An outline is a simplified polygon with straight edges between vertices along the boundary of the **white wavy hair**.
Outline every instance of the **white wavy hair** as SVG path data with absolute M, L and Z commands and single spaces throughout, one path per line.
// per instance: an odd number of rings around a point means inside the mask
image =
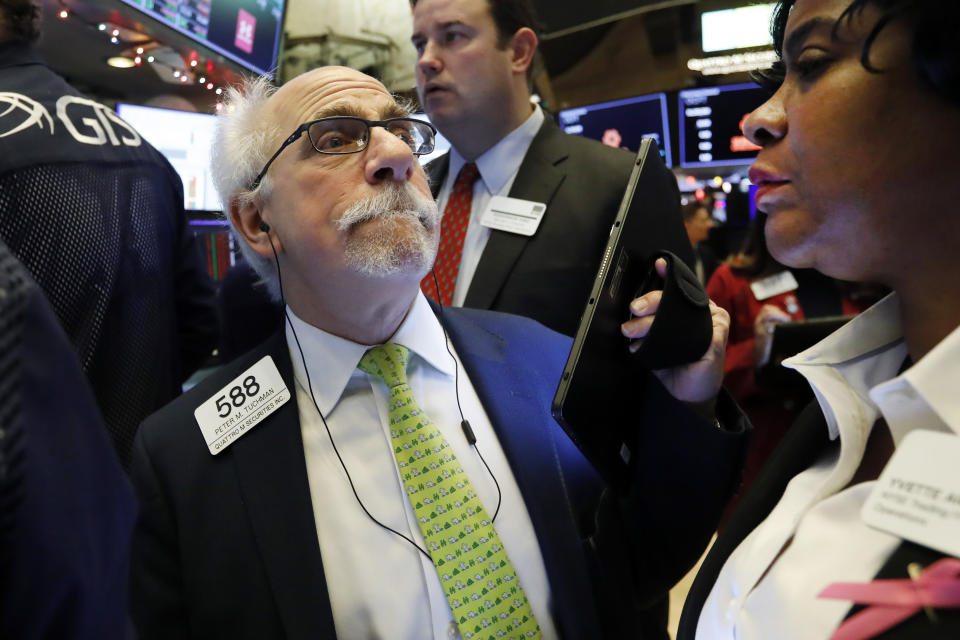
M 215 187 L 225 208 L 229 209 L 230 203 L 235 202 L 241 207 L 249 203 L 257 196 L 269 199 L 272 183 L 268 174 L 254 190 L 248 188 L 274 150 L 269 146 L 278 136 L 278 131 L 265 109 L 266 102 L 277 90 L 267 75 L 245 79 L 242 85 L 227 88 L 224 105 L 219 115 L 211 152 L 211 171 Z M 262 256 L 253 250 L 237 231 L 228 215 L 236 244 L 243 256 L 260 276 L 260 280 L 273 300 L 281 300 L 281 294 L 277 268 L 273 259 Z

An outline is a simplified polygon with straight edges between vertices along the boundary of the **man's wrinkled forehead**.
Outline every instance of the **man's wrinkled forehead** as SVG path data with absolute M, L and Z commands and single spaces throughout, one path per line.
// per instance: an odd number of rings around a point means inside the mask
M 367 104 L 378 112 L 387 105 L 395 104 L 393 97 L 383 84 L 374 78 L 355 70 L 344 67 L 323 67 L 301 75 L 282 86 L 270 100 L 268 107 L 282 128 L 292 128 L 315 117 L 317 113 L 336 103 L 350 104 L 354 106 Z

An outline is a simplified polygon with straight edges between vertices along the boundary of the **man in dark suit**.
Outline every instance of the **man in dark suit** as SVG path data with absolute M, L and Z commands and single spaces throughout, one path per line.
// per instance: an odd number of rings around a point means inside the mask
M 571 340 L 525 318 L 479 310 L 443 309 L 426 301 L 418 286 L 434 259 L 439 231 L 438 212 L 416 157 L 432 145 L 433 130 L 424 122 L 411 122 L 380 82 L 350 69 L 331 67 L 308 72 L 274 92 L 264 80 L 231 93 L 214 152 L 214 175 L 242 249 L 272 292 L 286 301 L 287 325 L 267 342 L 218 372 L 145 422 L 137 435 L 132 476 L 143 507 L 133 546 L 132 612 L 142 638 L 331 638 L 518 637 L 514 624 L 526 625 L 523 638 L 664 637 L 664 628 L 645 630 L 640 614 L 691 566 L 706 543 L 735 480 L 744 439 L 736 419 L 719 429 L 712 416 L 730 412 L 727 398 L 715 404 L 727 316 L 714 308 L 714 341 L 702 360 L 643 386 L 629 400 L 641 439 L 635 477 L 622 493 L 606 485 L 549 415 L 550 404 Z M 644 337 L 660 299 L 657 292 L 644 299 L 648 307 L 622 329 L 627 337 Z M 492 553 L 505 553 L 502 562 L 487 566 Z M 387 388 L 387 376 L 409 376 Z
M 564 334 L 574 335 L 631 172 L 634 156 L 626 151 L 562 132 L 544 111 L 530 102 L 531 65 L 538 45 L 535 14 L 530 0 L 412 0 L 414 11 L 413 44 L 417 50 L 416 79 L 420 102 L 431 120 L 452 143 L 452 152 L 428 164 L 427 172 L 445 219 L 436 270 L 441 291 L 439 299 L 430 276 L 424 281 L 424 292 L 443 303 L 509 312 L 531 317 Z M 546 205 L 539 223 L 504 231 L 485 217 L 494 197 L 508 197 Z M 694 260 L 678 214 L 650 211 L 649 226 L 671 240 L 664 245 L 692 266 Z M 466 186 L 466 202 L 455 208 L 462 169 L 476 166 L 480 175 Z
M 709 236 L 710 230 L 713 226 L 713 220 L 706 205 L 698 201 L 694 201 L 683 206 L 681 210 L 685 229 L 695 255 L 694 272 L 702 285 L 706 285 L 719 263 L 715 253 L 710 246 L 705 243 Z

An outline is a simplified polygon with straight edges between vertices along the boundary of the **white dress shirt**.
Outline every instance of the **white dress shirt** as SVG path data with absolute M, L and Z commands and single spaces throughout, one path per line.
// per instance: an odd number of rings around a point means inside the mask
M 355 368 L 368 346 L 345 340 L 308 325 L 287 308 L 306 361 L 315 400 L 330 430 L 329 436 L 309 394 L 303 362 L 290 323 L 286 330 L 297 387 L 297 399 L 310 491 L 323 565 L 338 637 L 347 638 L 416 640 L 460 637 L 433 563 L 406 541 L 377 525 L 362 510 L 331 444 L 331 435 L 361 501 L 373 517 L 426 548 L 413 508 L 404 492 L 389 433 L 388 390 L 382 381 Z M 502 505 L 494 523 L 546 638 L 558 637 L 550 613 L 550 590 L 536 535 L 514 478 L 486 414 L 461 363 L 447 351 L 443 329 L 421 293 L 391 341 L 406 346 L 412 351 L 407 373 L 412 392 L 449 443 L 487 510 L 493 515 L 497 502 L 497 488 L 476 452 L 471 450 L 461 430 L 454 379 L 458 367 L 460 404 L 477 437 L 477 449 L 484 455 L 503 492 Z
M 480 218 L 488 206 L 492 197 L 508 195 L 529 147 L 544 121 L 545 116 L 539 107 L 535 107 L 529 117 L 518 127 L 475 160 L 480 176 L 474 185 L 470 218 L 464 242 L 460 268 L 452 302 L 452 306 L 462 306 L 490 234 L 491 229 L 480 224 Z M 448 173 L 438 194 L 438 208 L 443 212 L 456 179 L 466 160 L 451 146 Z
M 912 429 L 925 429 L 960 434 L 960 327 L 904 373 L 896 375 L 908 354 L 901 330 L 898 298 L 894 293 L 818 344 L 783 363 L 804 375 L 811 385 L 827 419 L 830 439 L 840 438 L 839 450 L 818 460 L 813 466 L 793 478 L 773 511 L 729 556 L 700 614 L 696 637 L 700 639 L 731 638 L 746 640 L 777 638 L 827 639 L 845 617 L 851 606 L 849 601 L 817 598 L 817 594 L 832 582 L 870 582 L 902 540 L 898 536 L 868 527 L 861 518 L 861 508 L 877 481 L 864 482 L 847 487 L 862 459 L 871 428 L 882 413 L 897 446 Z

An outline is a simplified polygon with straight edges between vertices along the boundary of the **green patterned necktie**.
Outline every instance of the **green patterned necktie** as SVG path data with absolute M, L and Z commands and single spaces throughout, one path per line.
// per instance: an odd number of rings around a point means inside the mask
M 465 640 L 474 638 L 485 640 L 542 638 L 541 631 L 507 554 L 480 500 L 446 440 L 414 399 L 405 373 L 410 351 L 405 346 L 390 343 L 368 349 L 357 368 L 383 380 L 390 391 L 389 407 L 390 431 L 396 459 L 404 484 L 448 601 Z

